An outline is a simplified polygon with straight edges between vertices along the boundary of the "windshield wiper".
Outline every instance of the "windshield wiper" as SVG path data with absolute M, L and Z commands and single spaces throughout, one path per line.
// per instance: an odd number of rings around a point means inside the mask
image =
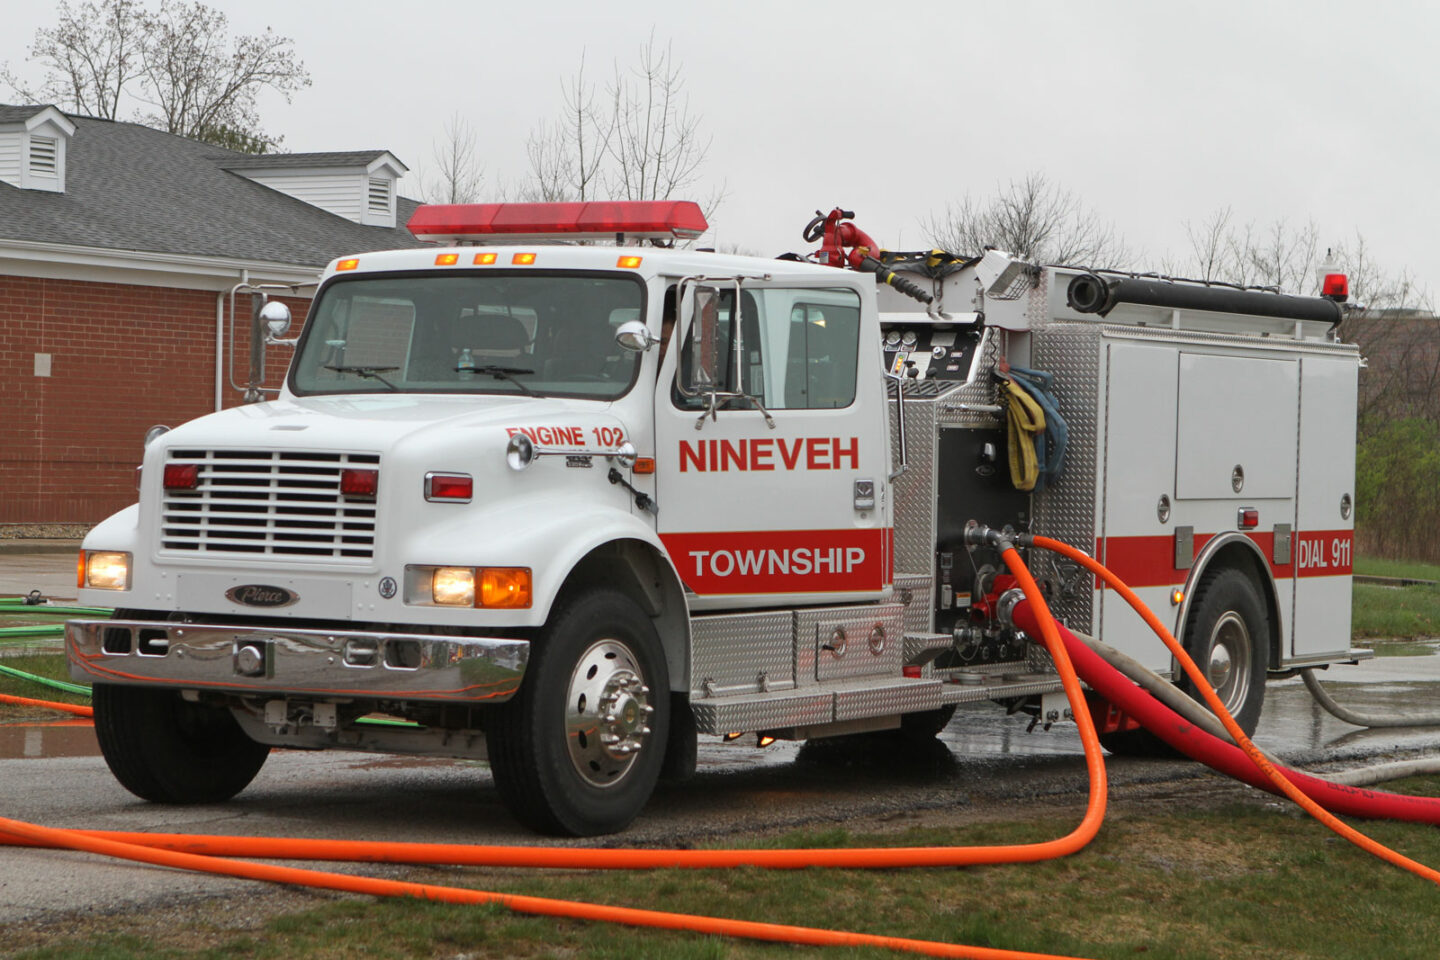
M 379 374 L 383 372 L 391 372 L 397 370 L 399 366 L 370 366 L 348 365 L 325 365 L 324 369 L 340 373 L 354 373 L 363 378 L 379 380 L 393 391 L 399 392 L 399 387 L 389 380 Z
M 457 372 L 468 372 L 488 374 L 496 379 L 504 379 L 516 385 L 520 390 L 529 395 L 535 395 L 534 391 L 521 381 L 516 379 L 516 375 L 532 375 L 536 372 L 532 369 L 492 365 L 484 365 L 482 366 L 456 366 Z

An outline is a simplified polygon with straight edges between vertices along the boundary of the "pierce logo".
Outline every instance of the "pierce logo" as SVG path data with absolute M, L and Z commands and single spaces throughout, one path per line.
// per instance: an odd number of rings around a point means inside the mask
M 288 606 L 299 601 L 299 595 L 285 588 L 259 584 L 238 585 L 226 591 L 225 597 L 238 604 L 256 607 L 272 608 Z

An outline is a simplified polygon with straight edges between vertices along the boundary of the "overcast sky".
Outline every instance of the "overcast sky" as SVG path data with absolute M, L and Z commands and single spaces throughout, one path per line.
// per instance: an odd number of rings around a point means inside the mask
M 293 39 L 315 83 L 287 105 L 277 97 L 262 98 L 263 128 L 294 151 L 388 148 L 412 169 L 401 191 L 415 197 L 448 117 L 459 112 L 476 128 L 489 184 L 524 176 L 526 134 L 562 108 L 562 86 L 585 56 L 588 75 L 602 81 L 615 64 L 632 65 L 651 30 L 683 64 L 690 105 L 712 142 L 704 171 L 707 188 L 723 185 L 727 196 L 712 218 L 715 241 L 769 254 L 804 248 L 798 233 L 816 208 L 851 207 L 863 229 L 892 250 L 925 247 L 924 219 L 969 193 L 984 197 L 1008 180 L 1036 171 L 1070 191 L 1121 234 L 1146 268 L 1188 254 L 1184 228 L 1229 205 L 1238 221 L 1318 223 L 1323 245 L 1351 242 L 1358 231 L 1387 270 L 1408 270 L 1440 293 L 1437 168 L 1440 155 L 1440 6 L 1418 2 L 1024 3 L 1020 2 L 794 3 L 729 0 L 704 7 L 678 2 L 565 0 L 400 4 L 370 0 L 210 0 L 229 15 L 232 34 L 274 30 Z M 22 70 L 35 29 L 54 22 L 48 4 L 1 0 L 0 59 Z

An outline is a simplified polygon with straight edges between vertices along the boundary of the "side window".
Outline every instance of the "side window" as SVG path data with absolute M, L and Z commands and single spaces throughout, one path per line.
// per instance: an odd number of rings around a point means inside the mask
M 743 378 L 736 380 L 732 290 L 725 290 L 719 304 L 720 343 L 725 351 L 719 390 L 743 392 L 760 400 L 768 410 L 842 408 L 855 400 L 860 310 L 857 295 L 844 289 L 804 289 L 766 288 L 743 291 L 741 335 Z M 680 382 L 687 382 L 695 350 L 692 333 L 688 331 L 679 362 Z M 705 409 L 705 397 L 686 397 L 672 388 L 672 400 L 683 409 Z M 750 409 L 753 403 L 740 398 L 728 400 L 721 409 Z
M 791 306 L 783 408 L 804 409 L 836 408 L 849 406 L 855 400 L 859 322 L 859 309 L 852 296 L 851 302 L 799 300 Z

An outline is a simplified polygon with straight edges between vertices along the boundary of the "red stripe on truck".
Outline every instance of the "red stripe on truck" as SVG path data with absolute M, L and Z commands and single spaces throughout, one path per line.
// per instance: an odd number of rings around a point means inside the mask
M 764 594 L 878 591 L 888 582 L 890 527 L 843 530 L 672 533 L 660 536 L 683 581 L 699 595 Z
M 1133 588 L 1184 585 L 1190 570 L 1175 567 L 1175 540 L 1173 535 L 1098 538 L 1096 542 L 1095 557 Z M 1349 530 L 1296 532 L 1292 534 L 1290 563 L 1278 564 L 1273 563 L 1274 532 L 1254 532 L 1246 534 L 1256 545 L 1269 563 L 1271 574 L 1276 580 L 1300 577 L 1351 575 L 1353 567 L 1353 531 Z M 1193 555 L 1198 557 L 1206 543 L 1217 534 L 1196 532 L 1193 538 Z

